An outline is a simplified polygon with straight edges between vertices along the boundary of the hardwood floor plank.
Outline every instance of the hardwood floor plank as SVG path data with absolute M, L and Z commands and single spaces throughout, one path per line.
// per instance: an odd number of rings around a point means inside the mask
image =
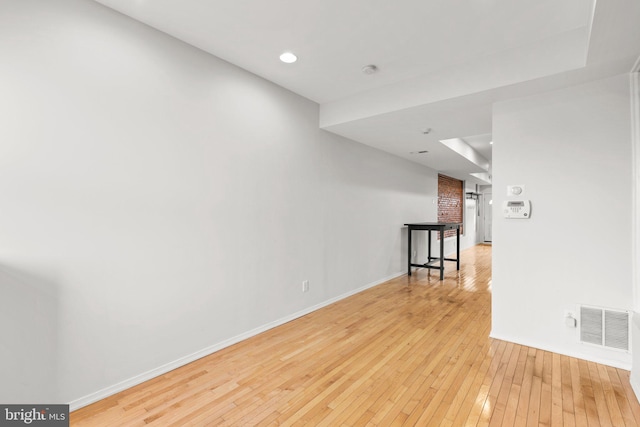
M 498 391 L 494 403 L 494 409 L 490 421 L 489 426 L 499 426 L 503 425 L 505 415 L 507 408 L 508 397 L 511 391 L 511 387 L 513 383 L 514 375 L 521 348 L 521 346 L 514 344 L 509 358 L 506 362 L 506 368 L 500 382 L 497 386 Z
M 482 385 L 482 382 L 490 366 L 490 359 L 486 357 L 487 352 L 489 351 L 490 347 L 487 342 L 479 351 L 464 382 L 445 415 L 445 419 L 451 421 L 451 425 L 459 426 L 464 425 L 476 404 L 478 395 Z
M 640 407 L 630 386 L 628 372 L 519 345 L 489 338 L 491 326 L 491 246 L 480 245 L 461 253 L 462 264 L 459 272 L 448 264 L 443 282 L 431 271 L 417 270 L 411 277 L 402 276 L 340 301 L 72 413 L 70 425 L 77 426 L 349 426 L 552 426 L 640 425 Z
M 524 365 L 522 370 L 521 387 L 521 391 L 517 401 L 517 407 L 515 415 L 514 425 L 526 426 L 531 394 L 533 387 L 533 375 L 534 371 L 536 350 L 532 348 L 526 348 Z
M 569 362 L 569 373 L 571 380 L 570 386 L 572 390 L 573 404 L 574 408 L 575 422 L 576 426 L 587 426 L 588 422 L 585 404 L 585 399 L 582 391 L 580 373 L 577 359 L 573 358 L 568 358 Z
M 536 350 L 535 352 L 533 364 L 533 371 L 531 381 L 531 388 L 526 419 L 526 426 L 529 427 L 538 426 L 540 417 L 540 407 L 542 396 L 542 384 L 543 354 L 544 352 L 540 350 Z
M 602 426 L 613 426 L 603 387 L 601 378 L 600 377 L 597 365 L 593 362 L 587 362 L 587 364 L 589 371 L 597 410 L 598 418 Z
M 576 425 L 576 421 L 574 407 L 574 402 L 571 378 L 570 362 L 567 356 L 561 355 L 560 358 L 561 393 L 562 393 L 562 415 L 563 421 L 562 425 L 569 427 L 572 427 Z
M 520 346 L 518 359 L 516 363 L 516 367 L 512 381 L 510 385 L 506 403 L 505 414 L 501 425 L 515 425 L 516 421 L 516 415 L 521 394 L 523 390 L 523 378 L 527 356 L 528 348 Z
M 562 389 L 561 366 L 561 355 L 552 352 L 551 356 L 552 360 L 551 375 L 551 426 L 561 426 L 563 423 L 563 406 Z
M 600 422 L 598 416 L 598 410 L 590 374 L 587 362 L 583 360 L 578 360 L 578 364 L 580 373 L 581 391 L 582 389 L 588 423 L 589 427 L 600 427 Z
M 465 348 L 459 358 L 452 357 L 449 361 L 450 369 L 448 374 L 442 378 L 442 382 L 433 385 L 438 388 L 436 393 L 425 409 L 417 420 L 417 425 L 427 425 L 431 422 L 437 423 L 439 421 L 444 419 L 447 412 L 455 400 L 456 395 L 460 392 L 461 386 L 469 374 L 468 366 L 466 361 L 475 358 L 475 355 L 479 352 L 480 348 L 476 346 L 470 347 L 467 342 L 463 342 L 459 349 Z
M 601 381 L 609 414 L 613 425 L 617 426 L 621 426 L 625 425 L 615 394 L 606 366 L 602 365 L 596 365 Z
M 541 387 L 541 392 L 539 410 L 539 423 L 542 425 L 551 425 L 552 419 L 552 354 L 546 351 L 541 351 L 540 356 L 542 359 L 542 370 L 541 374 L 542 378 Z
M 640 411 L 634 411 L 634 408 L 640 410 L 634 403 L 629 401 L 628 395 L 623 384 L 629 384 L 629 375 L 628 371 L 624 371 L 611 367 L 607 367 L 607 371 L 609 372 L 609 377 L 617 400 L 625 422 L 625 426 L 633 426 L 640 425 Z

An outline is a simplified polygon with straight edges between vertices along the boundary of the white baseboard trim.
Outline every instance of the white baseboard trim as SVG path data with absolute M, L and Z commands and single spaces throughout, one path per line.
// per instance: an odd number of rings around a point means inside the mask
M 406 274 L 405 272 L 399 272 L 363 286 L 292 314 L 215 344 L 196 352 L 143 373 L 70 402 L 70 411 L 76 410 L 164 374 L 237 343 L 252 337 L 268 330 L 284 324 L 341 300 L 388 281 Z
M 513 337 L 501 336 L 500 334 L 496 334 L 492 331 L 489 336 L 492 338 L 534 348 L 559 354 L 584 360 L 593 362 L 626 370 L 631 370 L 631 362 L 626 362 L 613 359 L 608 359 L 600 357 L 596 357 L 587 353 L 566 351 L 566 349 L 555 348 L 546 344 L 523 340 L 517 337 Z
M 640 401 L 640 384 L 638 384 L 633 375 L 631 375 L 630 380 L 630 384 L 635 394 L 637 399 Z

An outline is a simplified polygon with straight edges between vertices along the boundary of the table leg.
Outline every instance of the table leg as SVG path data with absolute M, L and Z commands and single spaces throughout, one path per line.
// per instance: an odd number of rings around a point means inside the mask
M 411 259 L 412 239 L 412 231 L 411 227 L 409 227 L 408 232 L 408 261 L 407 259 L 408 267 L 408 276 L 411 276 Z
M 456 239 L 456 254 L 457 270 L 461 269 L 460 268 L 460 229 L 458 226 L 457 230 Z
M 428 255 L 427 262 L 431 262 L 431 231 L 433 230 L 427 230 L 428 238 Z
M 444 230 L 440 230 L 440 280 L 443 280 L 444 274 L 444 237 L 445 233 Z

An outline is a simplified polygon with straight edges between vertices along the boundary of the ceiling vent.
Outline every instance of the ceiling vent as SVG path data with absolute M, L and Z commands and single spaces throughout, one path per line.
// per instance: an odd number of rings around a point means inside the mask
M 630 311 L 605 309 L 601 307 L 585 306 L 580 306 L 580 342 L 587 343 L 609 348 L 629 351 L 630 323 Z

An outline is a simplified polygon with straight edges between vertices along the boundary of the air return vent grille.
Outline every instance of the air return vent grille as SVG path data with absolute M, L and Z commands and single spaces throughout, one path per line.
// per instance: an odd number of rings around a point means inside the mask
M 630 312 L 625 311 L 611 310 L 603 308 L 587 306 L 580 306 L 580 341 L 605 347 L 629 351 L 630 321 Z

